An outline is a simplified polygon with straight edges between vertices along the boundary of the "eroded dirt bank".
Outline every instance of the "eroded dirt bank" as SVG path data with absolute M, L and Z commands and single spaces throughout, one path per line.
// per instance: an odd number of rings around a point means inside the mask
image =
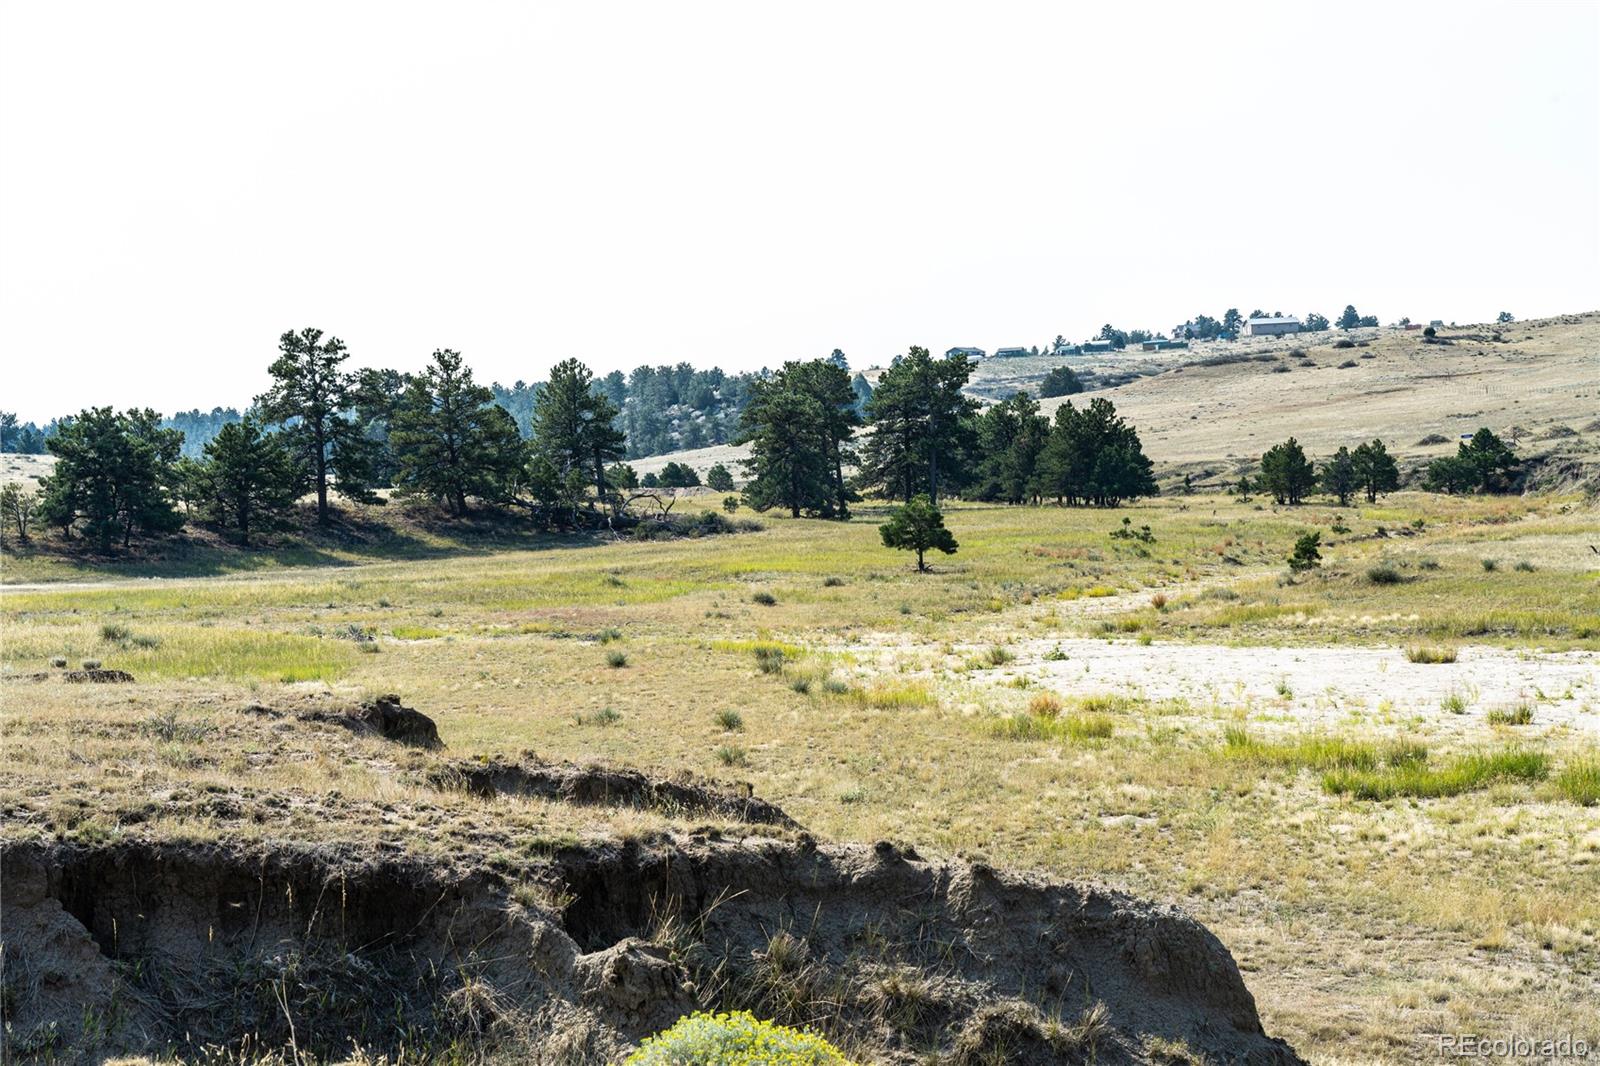
M 740 1007 L 825 1031 L 866 1062 L 1002 1062 L 1299 1061 L 1287 1045 L 1263 1035 L 1253 1000 L 1226 948 L 1203 927 L 1176 910 L 1088 886 L 1052 883 L 959 862 L 929 862 L 893 846 L 818 846 L 807 838 L 724 840 L 710 834 L 559 849 L 521 867 L 347 847 L 240 846 L 167 842 L 85 846 L 18 842 L 2 856 L 7 1057 L 91 1061 L 126 1053 L 192 1055 L 211 1044 L 254 1055 L 339 1056 L 358 1046 L 390 1055 L 454 1051 L 539 1062 L 614 1062 L 639 1040 L 699 1006 Z

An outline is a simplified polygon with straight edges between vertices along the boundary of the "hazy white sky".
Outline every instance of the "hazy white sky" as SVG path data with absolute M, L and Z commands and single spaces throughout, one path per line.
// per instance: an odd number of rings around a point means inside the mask
M 1527 316 L 1600 307 L 1600 7 L 1593 3 L 1167 4 L 839 3 L 55 3 L 5 1 L 0 29 L 0 406 L 40 420 L 88 405 L 241 406 L 262 388 L 280 331 L 312 324 L 344 337 L 357 364 L 417 368 L 436 346 L 460 348 L 483 380 L 538 380 L 553 361 L 575 354 L 601 370 L 677 360 L 741 370 L 841 348 L 861 367 L 915 344 L 999 346 L 1087 336 L 1104 323 L 1155 328 L 1231 306 L 1335 315 L 1347 301 L 1380 316 L 1480 321 L 1503 309 Z

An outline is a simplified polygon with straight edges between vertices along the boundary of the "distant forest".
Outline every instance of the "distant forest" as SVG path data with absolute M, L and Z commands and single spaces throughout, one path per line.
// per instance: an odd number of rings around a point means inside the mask
M 750 398 L 753 384 L 771 375 L 769 370 L 730 375 L 717 367 L 699 371 L 686 362 L 675 365 L 640 366 L 627 374 L 617 370 L 595 380 L 595 390 L 605 395 L 620 412 L 613 425 L 625 435 L 627 458 L 638 458 L 728 443 L 736 437 L 740 417 Z M 182 456 L 197 459 L 225 425 L 242 421 L 246 412 L 229 406 L 181 411 L 158 421 L 161 429 L 175 429 L 183 432 Z M 61 419 L 55 419 L 41 427 L 32 422 L 20 423 L 14 413 L 0 411 L 0 451 L 44 455 L 46 441 L 58 431 Z M 544 384 L 519 381 L 509 386 L 494 382 L 490 387 L 495 402 L 511 414 L 523 439 L 531 437 L 532 413 Z M 859 408 L 871 394 L 872 388 L 858 372 L 852 381 Z M 396 376 L 389 386 L 397 394 L 410 376 L 388 371 L 379 373 Z M 836 349 L 827 360 L 845 370 L 850 369 L 845 355 Z

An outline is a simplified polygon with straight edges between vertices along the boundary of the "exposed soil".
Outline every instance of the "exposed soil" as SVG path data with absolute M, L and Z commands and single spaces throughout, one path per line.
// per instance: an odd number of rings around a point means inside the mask
M 575 804 L 652 809 L 670 815 L 704 815 L 737 821 L 799 829 L 798 824 L 776 805 L 755 797 L 750 786 L 737 793 L 685 773 L 669 778 L 629 768 L 567 763 L 546 763 L 526 756 L 519 763 L 501 759 L 459 762 L 430 773 L 428 780 L 436 788 L 460 788 L 479 796 L 528 796 Z
M 395 850 L 145 842 L 98 846 L 31 843 L 10 845 L 3 857 L 7 1058 L 96 1060 L 120 1053 L 194 1055 L 209 1044 L 246 1055 L 329 1056 L 360 1046 L 377 1055 L 458 1050 L 535 1062 L 606 1063 L 694 1007 L 742 1007 L 823 1030 L 869 1061 L 916 1063 L 935 1050 L 953 1062 L 1171 1061 L 1176 1049 L 1211 1062 L 1299 1062 L 1289 1046 L 1263 1036 L 1254 1003 L 1230 954 L 1206 929 L 1176 910 L 1087 886 L 1056 884 L 957 862 L 926 862 L 891 845 L 831 847 L 763 839 L 734 842 L 705 835 L 570 847 L 513 873 L 462 859 L 452 864 Z
M 378 736 L 397 743 L 432 750 L 443 748 L 434 720 L 426 715 L 402 704 L 399 695 L 383 695 L 354 707 L 330 710 L 317 709 L 299 714 L 298 720 L 333 723 L 360 734 Z M 274 716 L 274 711 L 253 704 L 244 711 L 259 716 Z

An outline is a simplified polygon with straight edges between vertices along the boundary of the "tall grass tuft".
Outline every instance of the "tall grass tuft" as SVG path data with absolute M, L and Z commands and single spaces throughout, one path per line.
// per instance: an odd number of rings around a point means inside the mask
M 1576 757 L 1568 761 L 1554 779 L 1555 788 L 1567 799 L 1584 806 L 1600 805 L 1600 752 Z
M 1459 756 L 1439 768 L 1431 767 L 1420 761 L 1382 770 L 1348 769 L 1333 770 L 1323 776 L 1323 786 L 1327 791 L 1368 800 L 1385 800 L 1399 797 L 1432 798 L 1451 796 L 1484 788 L 1501 781 L 1536 781 L 1548 776 L 1549 760 L 1545 753 L 1521 748 L 1513 748 L 1495 752 L 1477 752 Z
M 1457 648 L 1443 646 L 1411 645 L 1404 650 L 1405 658 L 1410 662 L 1420 664 L 1443 664 L 1456 663 L 1458 656 Z

